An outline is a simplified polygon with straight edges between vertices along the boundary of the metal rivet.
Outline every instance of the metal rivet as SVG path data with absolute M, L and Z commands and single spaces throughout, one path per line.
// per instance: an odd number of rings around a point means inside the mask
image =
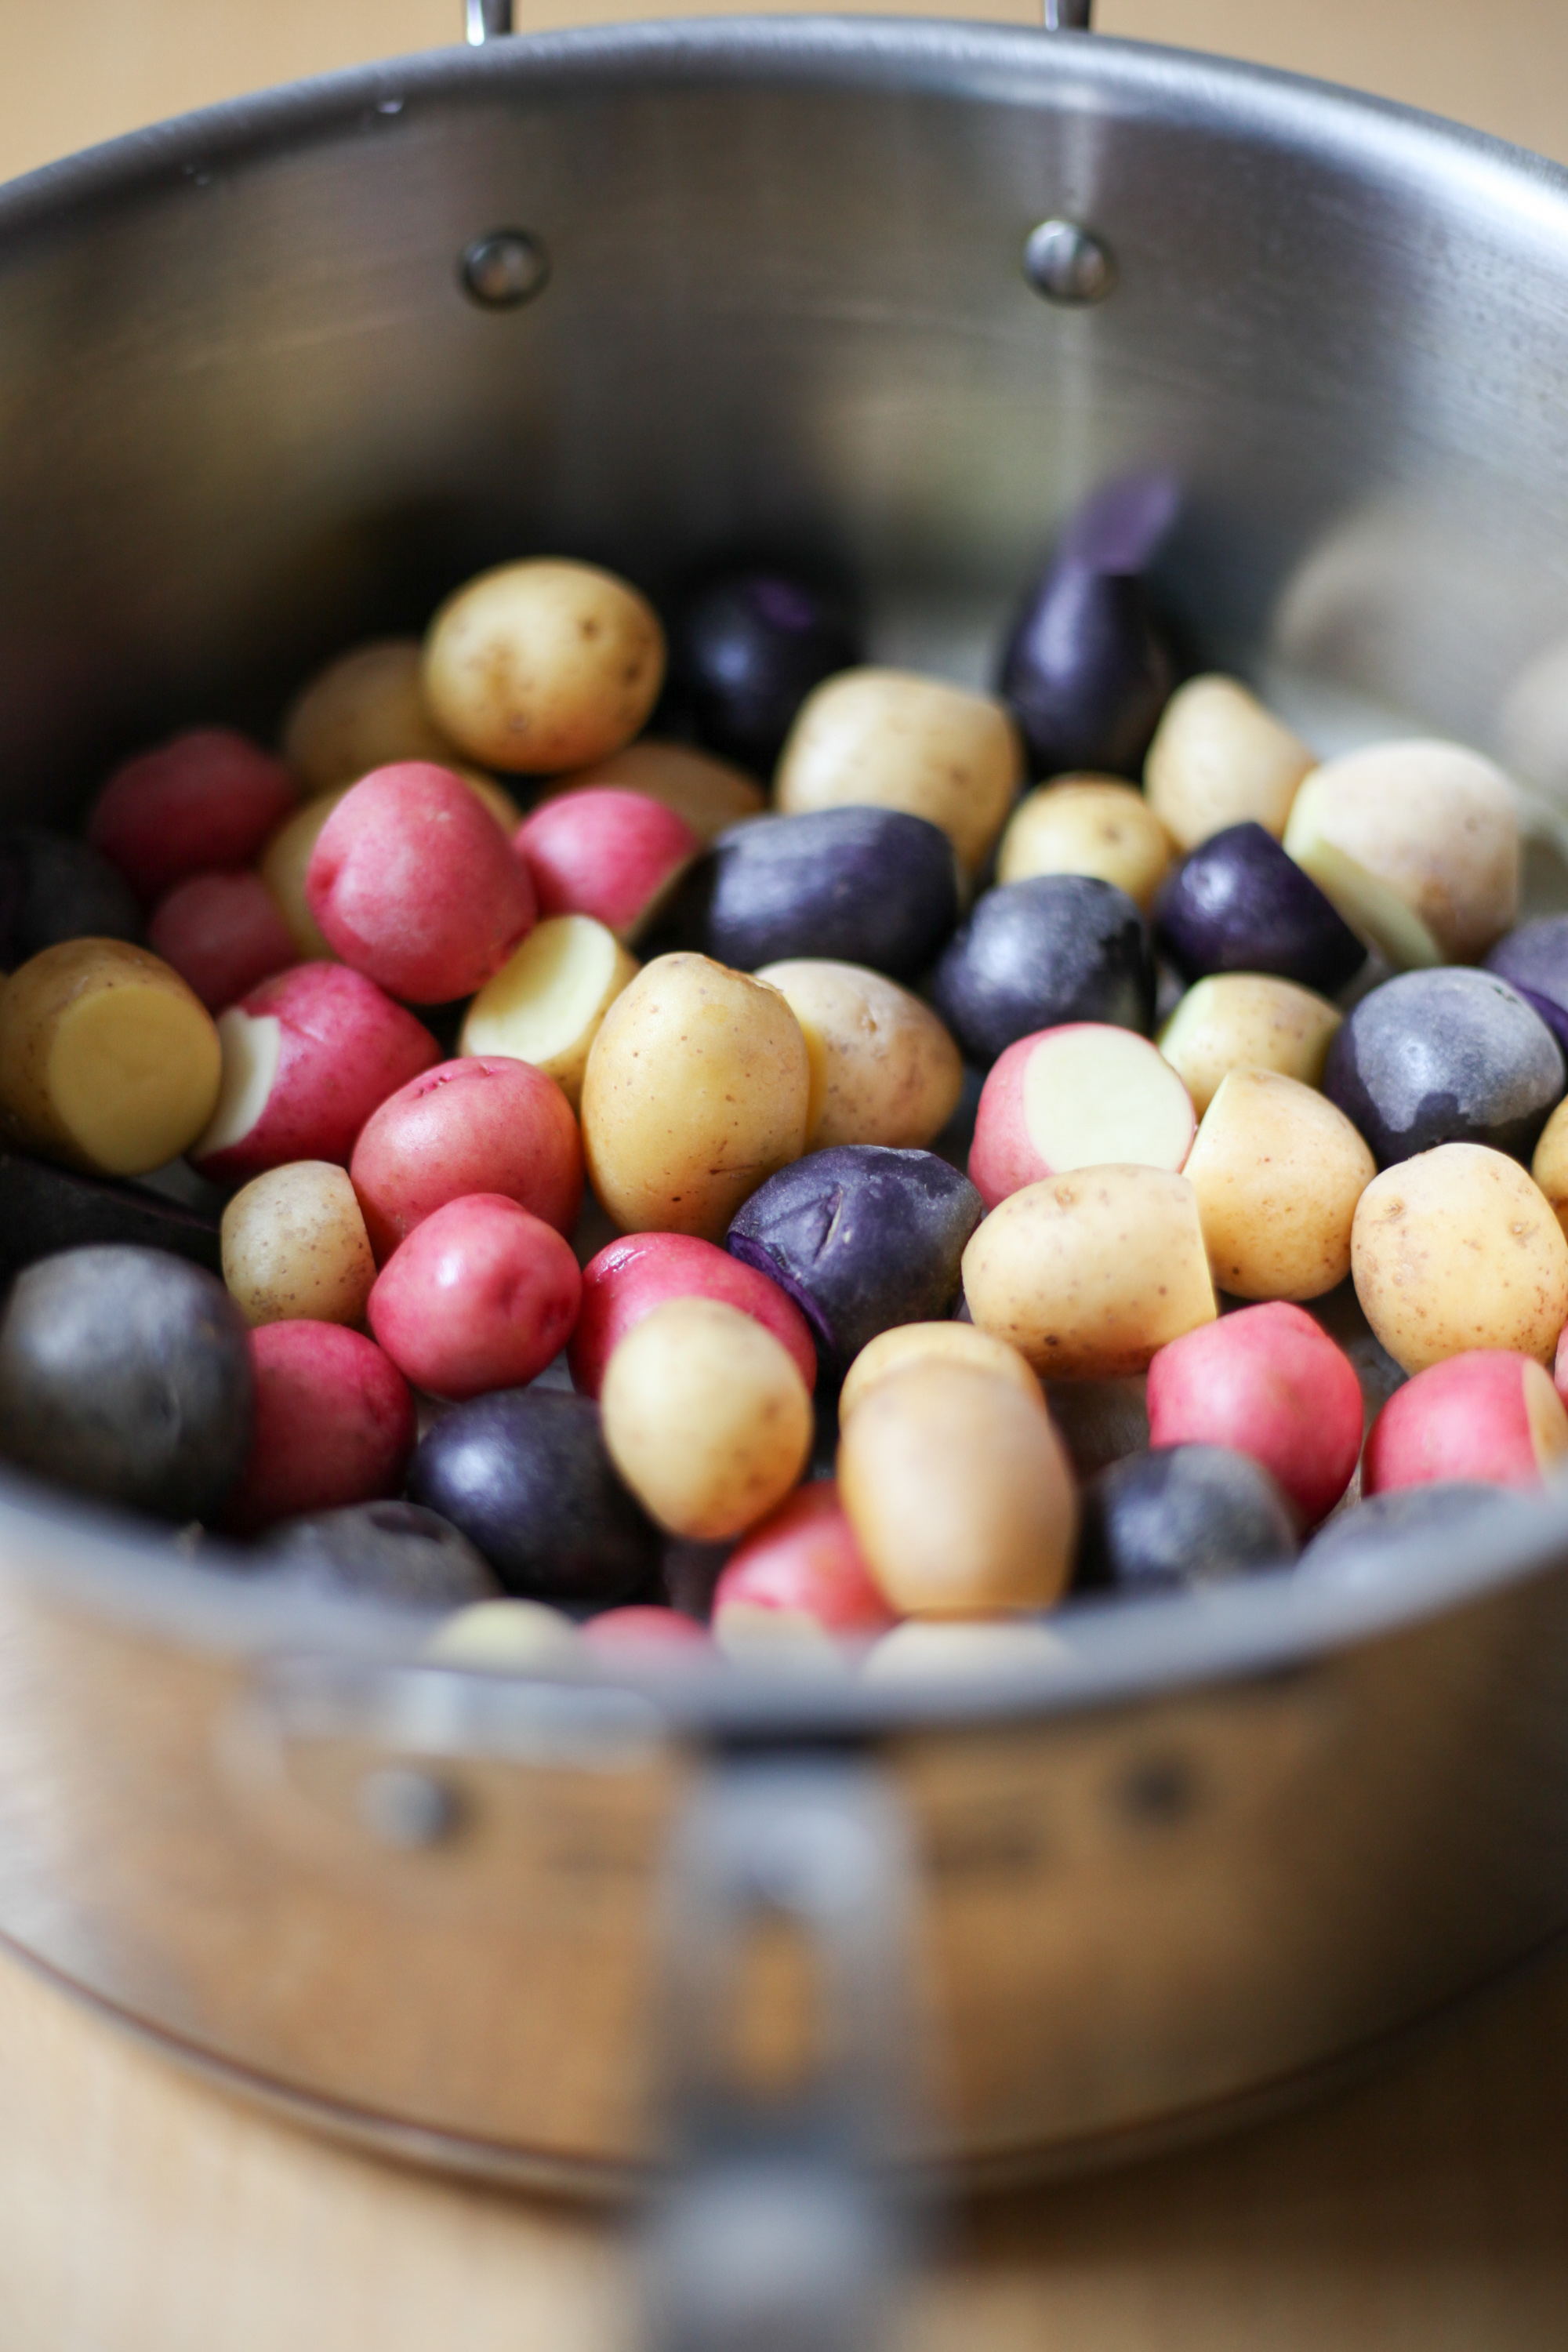
M 534 299 L 543 289 L 549 277 L 550 262 L 542 243 L 525 231 L 498 231 L 474 240 L 461 254 L 458 277 L 466 291 L 481 305 L 494 309 L 515 307 Z
M 1090 232 L 1070 220 L 1051 217 L 1037 226 L 1026 242 L 1023 257 L 1024 274 L 1035 290 L 1051 301 L 1065 305 L 1088 305 L 1104 299 L 1116 284 L 1116 266 L 1109 248 Z
M 423 1770 L 403 1766 L 387 1766 L 370 1773 L 360 1786 L 357 1806 L 364 1824 L 381 1843 L 398 1850 L 415 1850 L 440 1843 L 456 1826 L 459 1810 L 454 1792 Z

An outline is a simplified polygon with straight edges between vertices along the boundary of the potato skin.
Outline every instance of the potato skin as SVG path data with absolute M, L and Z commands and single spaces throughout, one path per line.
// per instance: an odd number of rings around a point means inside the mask
M 800 709 L 780 760 L 774 788 L 775 803 L 785 813 L 798 814 L 849 804 L 874 804 L 900 810 L 942 826 L 971 874 L 983 866 L 1017 791 L 1023 771 L 1022 746 L 1016 724 L 1002 702 L 912 672 L 861 667 L 841 672 L 816 688 Z
M 285 715 L 280 742 L 283 758 L 313 793 L 353 782 L 374 769 L 397 761 L 419 760 L 448 763 L 456 749 L 431 719 L 420 692 L 421 646 L 416 638 L 392 638 L 364 642 L 337 656 L 309 679 Z
M 1564 1232 L 1568 1235 L 1568 1101 L 1563 1102 L 1552 1111 L 1538 1141 L 1531 1165 L 1531 1176 L 1553 1210 Z
M 1335 1287 L 1350 1271 L 1352 1226 L 1358 1200 L 1377 1171 L 1372 1152 L 1346 1116 L 1315 1090 L 1271 1071 L 1242 1068 L 1225 1076 L 1205 1116 L 1184 1171 L 1197 1196 L 1205 1242 L 1216 1284 L 1233 1296 L 1253 1300 L 1314 1298 Z
M 1302 780 L 1316 764 L 1315 755 L 1234 678 L 1212 673 L 1190 679 L 1176 690 L 1166 706 L 1145 761 L 1144 778 L 1150 806 L 1182 849 L 1189 851 L 1211 835 L 1241 821 L 1257 821 L 1278 840 L 1283 836 L 1290 808 Z
M 868 968 L 826 960 L 796 958 L 762 967 L 755 977 L 779 989 L 801 1024 L 810 1058 L 812 1079 L 806 1150 L 858 1143 L 922 1149 L 941 1131 L 957 1106 L 963 1085 L 963 1063 L 957 1045 L 935 1013 L 908 991 Z
M 1194 1190 L 1185 1176 L 1140 1166 L 1107 1165 L 1031 1184 L 1007 1197 L 981 1224 L 963 1255 L 963 1286 L 974 1324 L 1016 1347 L 1036 1371 L 1055 1380 L 1091 1379 L 1142 1371 L 1161 1347 L 1216 1316 Z
M 224 1280 L 251 1326 L 301 1318 L 353 1325 L 363 1320 L 376 1265 L 361 1209 L 347 1172 L 333 1161 L 304 1160 L 280 1166 L 251 1180 L 226 1206 L 221 1225 Z
M 1358 1300 L 1379 1342 L 1408 1374 L 1474 1349 L 1513 1349 L 1549 1367 L 1568 1313 L 1568 1244 L 1548 1200 L 1515 1160 L 1485 1146 L 1451 1142 L 1398 1163 L 1369 1183 L 1355 1211 L 1351 1265 Z
M 600 1202 L 622 1231 L 667 1230 L 721 1240 L 731 1216 L 760 1184 L 805 1151 L 810 1094 L 809 1058 L 798 1021 L 778 990 L 698 954 L 681 951 L 651 961 L 612 1003 L 590 1050 L 582 1095 L 583 1135 L 590 1178 Z
M 684 819 L 707 845 L 733 824 L 766 812 L 766 798 L 761 786 L 750 776 L 726 761 L 686 743 L 643 738 L 584 771 L 559 779 L 545 787 L 542 798 L 547 800 L 586 789 L 613 788 L 635 792 L 659 803 Z
M 1175 850 L 1169 834 L 1140 790 L 1118 779 L 1077 775 L 1059 778 L 1027 793 L 1013 811 L 999 847 L 995 879 L 1002 886 L 1046 874 L 1068 873 L 1100 878 L 1121 889 L 1147 914 L 1172 865 Z
M 480 763 L 510 772 L 552 773 L 608 757 L 639 732 L 658 698 L 666 667 L 664 635 L 651 605 L 627 583 L 595 566 L 557 559 L 535 559 L 497 566 L 461 586 L 436 613 L 425 642 L 422 684 L 426 703 L 439 728 Z
M 1239 972 L 1212 974 L 1189 988 L 1159 1034 L 1158 1048 L 1184 1082 L 1201 1119 L 1223 1080 L 1234 1068 L 1249 1067 L 1268 1069 L 1320 1089 L 1328 1051 L 1343 1016 L 1325 999 L 1294 982 L 1268 974 Z
M 952 1320 L 895 1325 L 868 1342 L 853 1360 L 840 1392 L 838 1405 L 841 1427 L 863 1397 L 884 1378 L 911 1361 L 939 1359 L 982 1369 L 1016 1383 L 1026 1396 L 1037 1397 L 1041 1393 L 1037 1377 L 1016 1349 L 970 1323 Z

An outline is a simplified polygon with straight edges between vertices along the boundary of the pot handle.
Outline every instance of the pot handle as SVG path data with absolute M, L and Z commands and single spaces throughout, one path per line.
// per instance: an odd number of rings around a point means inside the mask
M 513 0 L 464 0 L 466 37 L 469 45 L 479 46 L 513 31 Z M 1092 0 L 1041 0 L 1044 29 L 1053 32 L 1068 29 L 1089 30 L 1091 23 Z

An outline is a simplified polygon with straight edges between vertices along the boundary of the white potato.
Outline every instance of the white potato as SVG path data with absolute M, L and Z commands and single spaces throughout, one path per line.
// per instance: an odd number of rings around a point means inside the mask
M 1247 1067 L 1272 1070 L 1314 1087 L 1320 1085 L 1329 1047 L 1343 1016 L 1326 999 L 1289 981 L 1265 974 L 1229 971 L 1205 977 L 1185 992 L 1158 1036 L 1159 1050 L 1183 1079 L 1201 1118 L 1228 1072 Z
M 393 638 L 362 644 L 337 656 L 308 682 L 285 716 L 281 738 L 282 756 L 313 793 L 351 782 L 379 766 L 417 759 L 448 764 L 460 754 L 427 713 L 420 686 L 421 647 L 417 639 Z
M 1241 822 L 1257 822 L 1278 840 L 1282 836 L 1299 786 L 1315 764 L 1315 754 L 1234 678 L 1212 674 L 1193 678 L 1177 689 L 1165 709 L 1145 760 L 1144 781 L 1150 804 L 1180 847 L 1189 851 L 1216 833 Z
M 297 1318 L 353 1326 L 361 1321 L 377 1271 L 363 1217 L 347 1171 L 334 1163 L 307 1160 L 270 1169 L 244 1186 L 225 1207 L 220 1229 L 224 1280 L 252 1327 Z
M 707 845 L 730 826 L 766 811 L 766 799 L 761 785 L 736 767 L 687 744 L 643 738 L 584 769 L 555 781 L 544 795 L 547 799 L 582 789 L 630 790 L 658 802 L 683 818 Z
M 862 1397 L 879 1381 L 909 1362 L 934 1358 L 968 1364 L 1013 1381 L 1027 1396 L 1037 1399 L 1041 1393 L 1037 1378 L 1016 1349 L 970 1323 L 953 1320 L 896 1325 L 869 1341 L 853 1360 L 840 1392 L 838 1409 L 841 1427 Z
M 1121 781 L 1092 776 L 1067 776 L 1035 789 L 1018 803 L 1001 837 L 995 878 L 1004 885 L 1049 874 L 1083 875 L 1110 882 L 1147 912 L 1173 860 L 1173 840 L 1141 791 Z
M 606 927 L 587 915 L 565 915 L 542 920 L 472 1001 L 462 1026 L 458 1051 L 465 1055 L 510 1055 L 532 1064 L 555 1080 L 575 1110 L 579 1108 L 589 1052 L 609 1007 L 636 976 L 640 966 Z
M 957 1106 L 963 1081 L 960 1050 L 937 1015 L 919 999 L 885 976 L 859 966 L 826 960 L 799 958 L 759 968 L 757 977 L 780 990 L 800 1024 L 812 1062 L 807 1150 L 843 1144 L 876 1144 L 922 1149 L 942 1129 Z
M 1267 1069 L 1243 1068 L 1226 1075 L 1206 1110 L 1184 1172 L 1194 1190 L 1214 1279 L 1222 1290 L 1249 1300 L 1310 1300 L 1336 1286 L 1350 1271 L 1352 1226 L 1358 1201 L 1376 1172 L 1375 1160 L 1357 1129 L 1338 1108 L 1309 1086 Z
M 873 804 L 913 814 L 942 827 L 972 875 L 984 864 L 1016 793 L 1023 772 L 1021 743 L 1015 722 L 1000 700 L 910 672 L 864 667 L 837 674 L 814 689 L 799 710 L 780 759 L 774 787 L 775 803 L 785 814 L 801 814 L 848 804 Z
M 1550 1366 L 1568 1313 L 1568 1243 L 1547 1198 L 1515 1160 L 1484 1146 L 1451 1142 L 1404 1160 L 1378 1175 L 1363 1193 L 1354 1219 L 1352 1260 L 1356 1296 L 1377 1339 L 1402 1369 L 1410 1374 L 1475 1348 L 1517 1349 Z

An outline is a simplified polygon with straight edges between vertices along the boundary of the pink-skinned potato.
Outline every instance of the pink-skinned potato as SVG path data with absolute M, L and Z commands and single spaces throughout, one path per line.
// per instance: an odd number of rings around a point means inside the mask
M 739 1308 L 771 1331 L 787 1350 L 809 1390 L 818 1377 L 816 1344 L 805 1317 L 778 1284 L 719 1246 L 693 1235 L 648 1231 L 625 1237 L 603 1248 L 584 1269 L 582 1304 L 568 1358 L 577 1391 L 597 1398 L 612 1349 L 642 1318 L 672 1297 L 706 1297 Z
M 298 782 L 284 763 L 232 730 L 216 728 L 186 731 L 124 762 L 106 782 L 89 816 L 89 844 L 117 867 L 147 907 L 154 904 L 177 882 L 199 871 L 237 869 L 251 863 L 299 799 Z
M 581 1209 L 584 1178 L 581 1134 L 570 1106 L 554 1082 L 529 1063 L 500 1055 L 461 1057 L 427 1069 L 384 1101 L 367 1120 L 354 1148 L 350 1171 L 377 1260 L 383 1264 L 426 1217 L 465 1194 L 504 1194 L 563 1235 L 571 1233 Z
M 1247 1454 L 1271 1473 L 1307 1527 L 1314 1526 L 1334 1507 L 1348 1486 L 1360 1455 L 1363 1425 L 1363 1396 L 1352 1363 L 1310 1314 L 1297 1305 L 1277 1300 L 1237 1310 L 1174 1339 L 1154 1355 L 1148 1371 L 1146 1396 L 1151 1446 L 1157 1448 L 1196 1443 L 1221 1445 Z
M 659 1605 L 628 1604 L 604 1611 L 583 1624 L 579 1638 L 595 1655 L 632 1664 L 641 1656 L 652 1664 L 656 1658 L 699 1655 L 711 1651 L 711 1639 L 705 1627 L 674 1609 Z
M 805 1486 L 749 1532 L 723 1567 L 714 1591 L 712 1614 L 715 1632 L 722 1646 L 726 1616 L 767 1614 L 802 1622 L 833 1634 L 869 1639 L 888 1630 L 896 1619 L 874 1580 L 832 1478 Z
M 513 836 L 513 850 L 530 872 L 542 916 L 584 913 L 603 923 L 625 945 L 632 945 L 703 846 L 700 835 L 679 813 L 647 795 L 624 788 L 582 788 L 546 802 L 525 819 Z
M 1032 1034 L 1010 1045 L 992 1066 L 982 1090 L 967 1170 L 989 1210 L 1026 1185 L 1083 1168 L 1110 1164 L 1142 1164 L 1181 1172 L 1198 1127 L 1192 1101 L 1180 1077 L 1148 1040 L 1127 1029 L 1097 1023 L 1071 1023 Z
M 247 1465 L 224 1507 L 220 1524 L 231 1533 L 253 1536 L 279 1520 L 396 1496 L 416 1442 L 416 1412 L 407 1382 L 374 1341 L 339 1324 L 293 1318 L 263 1325 L 249 1334 L 256 1401 L 254 1435 Z
M 222 1076 L 216 1109 L 187 1155 L 201 1172 L 216 1182 L 238 1185 L 267 1170 L 300 1160 L 330 1160 L 347 1167 L 360 1129 L 378 1105 L 439 1058 L 439 1046 L 424 1026 L 367 978 L 339 963 L 313 962 L 295 966 L 262 984 L 220 1015 L 216 1026 L 222 1051 Z
M 148 922 L 148 943 L 191 987 L 209 1011 L 218 1013 L 267 979 L 299 961 L 299 950 L 278 903 L 258 872 L 205 872 L 179 882 L 159 904 Z
M 471 994 L 498 971 L 532 927 L 537 912 L 532 884 L 500 827 L 462 778 L 428 761 L 405 761 L 371 772 L 342 795 L 318 835 L 306 873 L 305 894 L 310 913 L 334 952 L 395 997 L 433 1005 Z
M 1368 1435 L 1363 1466 L 1363 1496 L 1435 1481 L 1477 1481 L 1531 1489 L 1563 1469 L 1568 1453 L 1568 1414 L 1550 1375 L 1531 1358 L 1515 1350 L 1482 1349 L 1459 1353 L 1416 1373 L 1388 1399 Z
M 418 1223 L 385 1264 L 370 1294 L 367 1314 L 375 1339 L 412 1383 L 434 1394 L 458 1401 L 497 1390 L 525 1386 L 552 1361 L 571 1335 L 581 1295 L 581 1276 L 574 1255 L 561 1234 L 504 1194 L 479 1192 L 450 1201 Z

